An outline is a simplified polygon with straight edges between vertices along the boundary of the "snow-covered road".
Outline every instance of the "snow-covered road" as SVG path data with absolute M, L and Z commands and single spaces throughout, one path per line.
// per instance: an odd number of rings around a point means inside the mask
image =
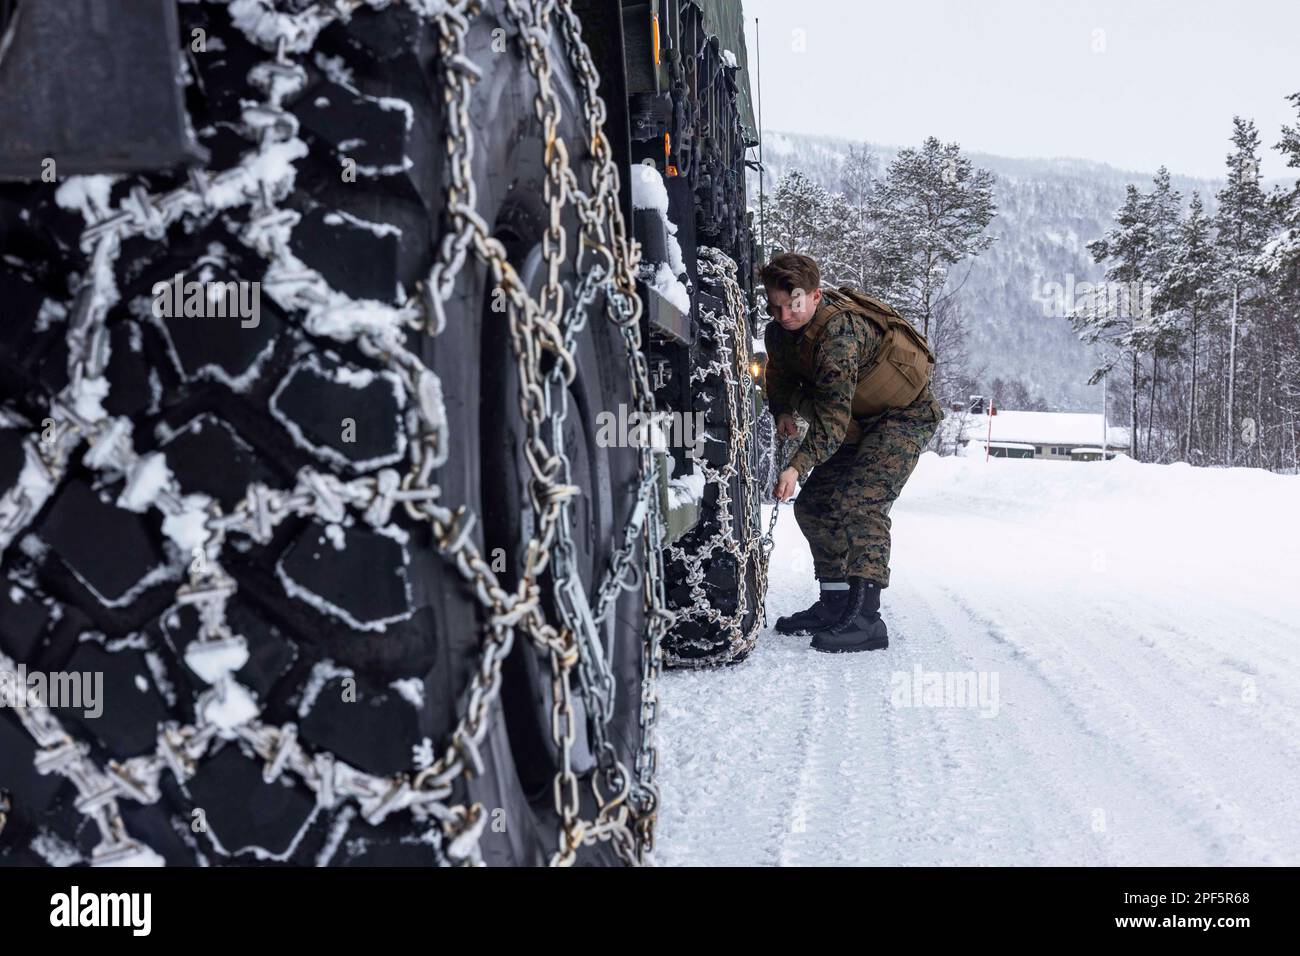
M 716 671 L 668 672 L 662 682 L 659 734 L 662 797 L 656 860 L 667 865 L 868 864 L 1300 864 L 1300 477 L 1115 461 L 1094 463 L 942 458 L 926 453 L 894 511 L 893 585 L 883 595 L 892 646 L 885 652 L 827 656 L 810 650 L 807 638 L 764 632 L 748 661 Z M 772 562 L 767 620 L 809 605 L 816 595 L 807 548 L 788 508 L 782 510 Z

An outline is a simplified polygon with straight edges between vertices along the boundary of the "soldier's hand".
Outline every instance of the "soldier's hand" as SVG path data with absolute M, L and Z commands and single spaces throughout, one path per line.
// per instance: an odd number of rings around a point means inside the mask
M 780 475 L 773 491 L 774 497 L 779 501 L 787 501 L 794 493 L 799 476 L 797 469 L 788 466 Z
M 779 437 L 793 437 L 797 436 L 798 432 L 797 426 L 793 415 L 789 413 L 783 413 L 776 419 L 776 432 Z

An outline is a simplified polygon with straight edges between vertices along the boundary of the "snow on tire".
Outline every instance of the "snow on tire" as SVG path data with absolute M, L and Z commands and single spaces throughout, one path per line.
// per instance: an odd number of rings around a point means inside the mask
M 189 57 L 185 103 L 198 140 L 211 155 L 205 170 L 0 186 L 0 297 L 7 305 L 0 364 L 0 669 L 91 674 L 102 680 L 102 709 L 36 706 L 0 712 L 0 779 L 5 780 L 2 863 L 334 864 L 625 862 L 633 852 L 628 820 L 607 808 L 589 844 L 579 845 L 526 791 L 487 649 L 508 656 L 514 624 L 490 624 L 484 598 L 506 607 L 476 515 L 495 504 L 478 466 L 500 423 L 480 420 L 481 324 L 493 295 L 480 267 L 462 269 L 433 321 L 427 282 L 443 231 L 445 149 L 467 151 L 452 112 L 463 106 L 480 147 L 469 156 L 480 216 L 492 223 L 529 168 L 538 189 L 546 138 L 531 98 L 512 93 L 536 83 L 523 55 L 492 55 L 493 30 L 520 31 L 503 4 L 490 3 L 472 20 L 425 3 L 363 5 L 344 23 L 334 7 L 245 1 L 180 5 L 181 38 L 203 29 L 208 51 Z M 612 737 L 626 779 L 643 750 L 643 595 L 620 587 L 607 638 L 619 647 Z M 588 555 L 588 576 L 605 566 L 635 507 L 643 468 L 634 455 L 601 457 L 603 542 Z M 571 142 L 590 142 L 567 61 L 580 41 L 557 12 L 546 49 Z M 635 400 L 630 381 L 605 366 L 630 340 L 593 310 L 602 357 L 593 401 Z M 445 101 L 438 83 L 460 51 L 471 51 L 481 72 L 467 101 Z M 208 314 L 223 290 L 233 290 L 221 318 Z M 488 133 L 520 130 L 508 144 Z M 584 792 L 595 770 L 578 768 Z

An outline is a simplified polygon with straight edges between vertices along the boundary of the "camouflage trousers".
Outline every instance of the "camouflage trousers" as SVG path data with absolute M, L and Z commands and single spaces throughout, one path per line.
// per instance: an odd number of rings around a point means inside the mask
M 818 579 L 841 579 L 847 576 L 861 576 L 888 587 L 891 538 L 890 510 L 916 465 L 921 452 L 945 415 L 928 386 L 910 407 L 889 410 L 860 422 L 864 433 L 856 445 L 844 444 L 833 456 L 813 469 L 794 502 L 796 521 L 809 544 Z

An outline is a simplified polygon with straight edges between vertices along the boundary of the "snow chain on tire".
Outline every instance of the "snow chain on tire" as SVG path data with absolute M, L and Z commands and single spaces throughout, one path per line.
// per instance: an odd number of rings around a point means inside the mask
M 295 116 L 281 104 L 307 82 L 303 59 L 324 27 L 365 7 L 381 11 L 392 0 L 333 0 L 282 13 L 270 0 L 238 0 L 247 38 L 272 55 L 248 76 L 265 99 L 243 104 L 244 131 L 256 144 L 233 166 L 216 174 L 192 171 L 187 184 L 157 196 L 138 188 L 116 209 L 87 207 L 80 247 L 90 260 L 68 317 L 68 385 L 48 405 L 53 425 L 26 438 L 21 479 L 0 498 L 0 551 L 12 544 L 58 488 L 73 458 L 131 487 L 162 479 L 150 505 L 162 515 L 166 535 L 192 560 L 175 602 L 198 610 L 200 636 L 185 649 L 185 660 L 214 659 L 246 642 L 227 622 L 226 607 L 238 585 L 223 567 L 223 547 L 233 535 L 265 545 L 275 527 L 293 515 L 339 522 L 349 509 L 374 530 L 385 527 L 396 507 L 430 526 L 440 555 L 455 568 L 482 607 L 486 626 L 457 725 L 436 761 L 389 778 L 363 773 L 327 752 L 307 752 L 293 726 L 262 723 L 254 696 L 225 669 L 196 700 L 194 724 L 161 724 L 155 752 L 100 766 L 41 701 L 16 712 L 38 746 L 36 770 L 65 776 L 78 791 L 77 808 L 99 829 L 93 864 L 157 863 L 159 856 L 126 831 L 118 801 L 157 802 L 165 771 L 183 784 L 219 740 L 242 742 L 262 760 L 265 781 L 290 773 L 312 790 L 323 808 L 353 800 L 369 824 L 401 811 L 436 823 L 444 863 L 481 864 L 478 842 L 488 817 L 482 804 L 454 802 L 454 784 L 486 771 L 479 751 L 501 683 L 501 666 L 519 632 L 550 656 L 554 696 L 553 735 L 564 761 L 554 780 L 554 800 L 562 825 L 550 864 L 571 865 L 580 846 L 609 840 L 626 863 L 644 862 L 652 846 L 656 809 L 654 730 L 661 636 L 673 617 L 665 606 L 654 451 L 642 449 L 637 503 L 615 556 L 590 602 L 568 567 L 569 504 L 572 494 L 561 426 L 567 406 L 556 396 L 575 375 L 573 341 L 595 300 L 622 335 L 636 408 L 648 414 L 653 402 L 641 341 L 634 273 L 640 252 L 625 230 L 593 61 L 568 0 L 507 1 L 537 87 L 535 110 L 546 131 L 546 199 L 551 219 L 543 242 L 549 281 L 534 301 L 476 208 L 471 162 L 476 147 L 467 110 L 478 73 L 464 46 L 471 19 L 481 11 L 475 0 L 406 0 L 412 11 L 437 27 L 446 115 L 445 217 L 449 224 L 431 273 L 419 294 L 398 307 L 350 299 L 289 251 L 288 236 L 301 214 L 277 206 L 293 189 L 294 162 L 307 154 Z M 253 482 L 236 506 L 225 510 L 207 495 L 187 494 L 156 453 L 137 454 L 129 417 L 110 417 L 102 407 L 110 349 L 105 320 L 118 295 L 112 266 L 125 239 L 158 240 L 172 223 L 238 206 L 253 209 L 240 240 L 268 262 L 263 288 L 312 335 L 352 344 L 399 378 L 413 413 L 406 415 L 408 465 L 404 473 L 386 467 L 348 480 L 305 466 L 289 491 Z M 506 592 L 471 537 L 476 515 L 443 498 L 434 473 L 448 461 L 450 430 L 439 377 L 406 344 L 407 332 L 437 336 L 451 320 L 442 309 L 470 256 L 486 267 L 506 299 L 532 473 L 534 528 L 516 591 Z M 601 646 L 593 627 L 612 613 L 619 593 L 640 587 L 646 610 L 640 709 L 641 746 L 633 768 L 623 766 L 602 734 L 610 715 Z M 580 84 L 592 163 L 586 191 L 580 184 L 556 131 L 559 116 L 547 48 L 556 24 Z M 595 820 L 579 816 L 578 778 L 568 763 L 575 733 L 571 683 L 575 667 L 596 738 Z M 571 203 L 581 227 L 573 267 L 582 278 L 579 292 L 568 306 L 558 276 L 567 254 L 562 214 Z M 540 577 L 551 562 L 561 620 L 549 621 L 540 602 Z M 0 652 L 0 670 L 17 667 Z
M 664 638 L 665 661 L 672 667 L 704 667 L 741 661 L 751 650 L 762 625 L 767 583 L 767 556 L 761 545 L 760 493 L 754 477 L 755 442 L 754 383 L 750 373 L 750 342 L 744 297 L 736 279 L 736 263 L 717 248 L 702 246 L 699 251 L 699 273 L 704 290 L 720 297 L 724 310 L 702 305 L 699 311 L 704 334 L 713 344 L 717 357 L 692 369 L 690 382 L 717 386 L 725 397 L 729 441 L 726 465 L 715 467 L 702 457 L 697 463 L 704 475 L 706 514 L 684 539 L 668 548 L 670 578 L 684 577 L 692 603 L 674 602 L 677 622 Z M 728 613 L 713 605 L 706 583 L 710 566 L 726 562 L 729 575 L 734 569 L 735 609 Z M 740 489 L 740 501 L 732 497 L 733 484 Z M 716 508 L 706 509 L 716 494 Z

